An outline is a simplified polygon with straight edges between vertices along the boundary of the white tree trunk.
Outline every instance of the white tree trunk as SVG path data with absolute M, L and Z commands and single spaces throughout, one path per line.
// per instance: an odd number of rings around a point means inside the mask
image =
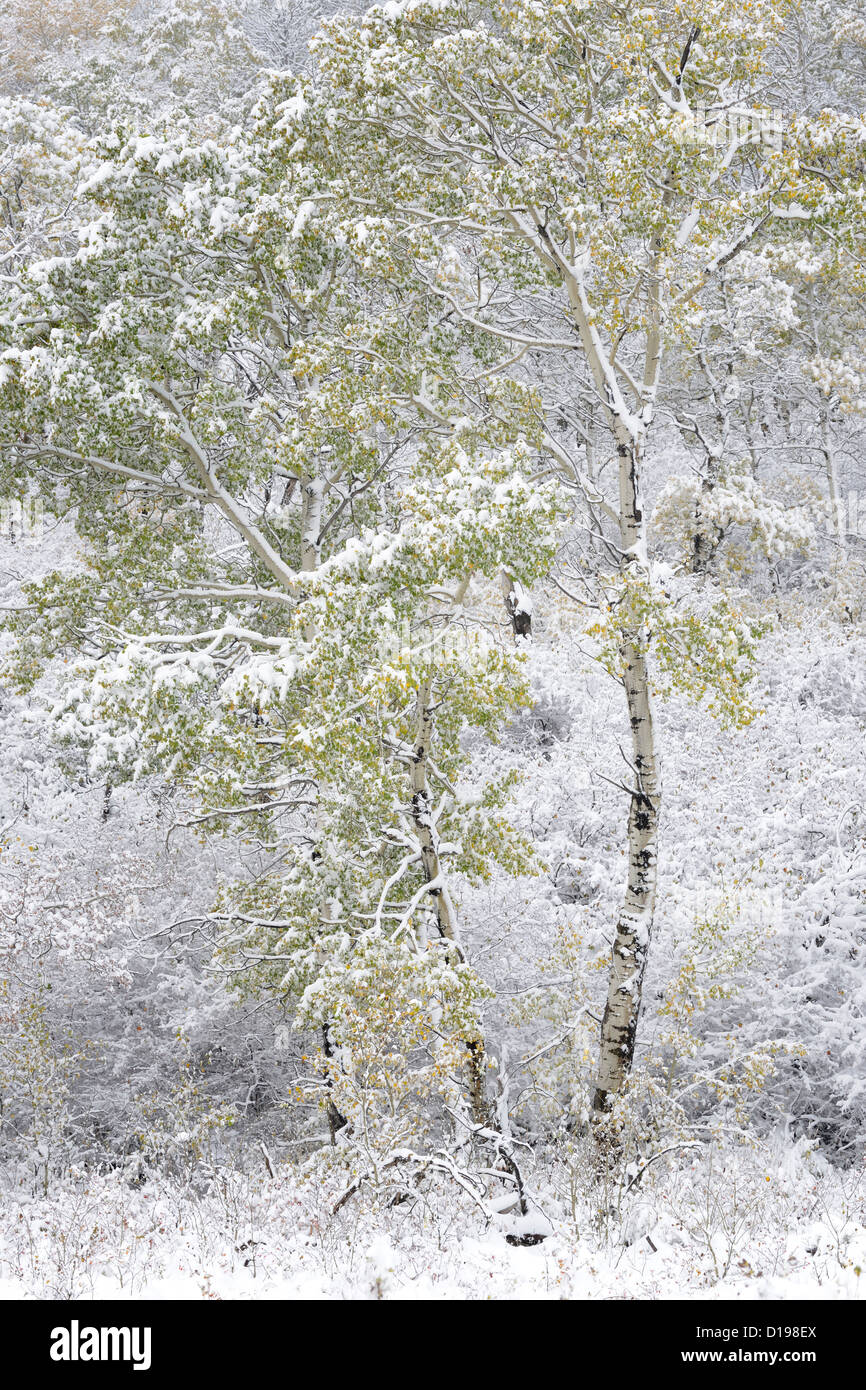
M 706 573 L 719 541 L 719 528 L 707 518 L 704 509 L 717 483 L 719 470 L 719 458 L 713 455 L 708 455 L 705 461 L 704 473 L 701 479 L 701 486 L 695 509 L 694 528 L 691 563 L 692 572 L 696 574 Z
M 601 1028 L 599 1067 L 592 1107 L 597 1112 L 608 1110 L 612 1095 L 621 1090 L 633 1060 L 645 968 L 653 921 L 656 895 L 658 832 L 661 796 L 647 666 L 647 632 L 641 627 L 624 633 L 620 646 L 632 744 L 634 779 L 628 825 L 629 864 L 626 894 L 615 933 L 607 1001 Z M 654 414 L 662 357 L 662 245 L 658 238 L 653 242 L 648 289 L 643 379 L 640 387 L 638 412 L 629 409 L 612 355 L 599 333 L 580 263 L 567 257 L 546 232 L 542 219 L 533 208 L 532 223 L 512 214 L 512 220 L 543 263 L 559 271 L 577 332 L 619 457 L 619 519 L 621 566 L 647 565 L 646 523 L 641 494 L 641 464 L 646 435 Z M 673 179 L 661 195 L 666 206 L 674 196 Z
M 847 556 L 847 534 L 846 521 L 838 474 L 837 460 L 830 427 L 830 403 L 819 405 L 819 418 L 821 445 L 827 483 L 831 531 L 837 547 L 837 563 L 845 563 Z M 821 351 L 820 337 L 815 307 L 814 285 L 810 285 L 808 295 L 809 318 L 812 342 L 811 347 L 815 356 L 819 356 Z
M 612 954 L 607 1000 L 602 1022 L 598 1077 L 593 1102 L 594 1111 L 607 1111 L 612 1095 L 620 1091 L 633 1063 L 644 976 L 652 931 L 656 894 L 660 783 L 645 653 L 631 640 L 623 646 L 624 680 L 631 731 L 634 780 L 628 822 L 628 876 L 625 898 L 617 924 Z
M 831 520 L 831 529 L 837 548 L 837 562 L 844 564 L 847 558 L 847 534 L 844 504 L 839 481 L 836 454 L 830 430 L 829 406 L 820 408 L 821 447 L 824 460 Z
M 302 484 L 301 557 L 301 570 L 305 573 L 314 572 L 321 562 L 321 536 L 326 483 L 322 477 L 303 477 Z
M 626 893 L 615 931 L 606 1005 L 602 1021 L 598 1072 L 592 1110 L 604 1113 L 610 1106 L 612 1096 L 620 1091 L 632 1067 L 646 964 L 652 931 L 657 887 L 658 832 L 661 801 L 661 790 L 647 662 L 648 635 L 642 626 L 624 633 L 620 649 L 631 737 L 633 783 L 628 822 L 628 871 Z M 637 442 L 631 449 L 620 446 L 621 543 L 624 565 L 645 562 L 645 522 L 640 487 L 641 444 Z
M 302 511 L 301 518 L 301 573 L 312 573 L 319 567 L 321 560 L 321 536 L 325 490 L 325 481 L 320 477 L 307 476 L 302 479 L 301 492 Z M 316 635 L 316 624 L 310 620 L 304 628 L 304 636 L 307 643 L 313 641 Z

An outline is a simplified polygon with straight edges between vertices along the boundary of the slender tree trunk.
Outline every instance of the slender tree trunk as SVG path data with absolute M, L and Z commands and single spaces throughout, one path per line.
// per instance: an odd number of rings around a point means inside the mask
M 692 545 L 692 572 L 696 574 L 706 573 L 718 543 L 719 529 L 706 517 L 705 508 L 718 480 L 719 459 L 710 455 L 706 460 L 705 473 L 701 480 L 701 488 L 695 508 L 695 527 Z
M 327 1117 L 331 1144 L 335 1145 L 337 1133 L 346 1126 L 347 1121 L 331 1098 L 327 1103 Z M 335 1051 L 330 1038 L 329 1026 L 327 1021 L 322 1027 L 323 1050 L 326 1058 L 329 1060 L 335 1056 Z M 330 1093 L 333 1088 L 333 1083 L 329 1075 L 326 1080 L 326 1087 Z
M 598 1076 L 593 1101 L 594 1112 L 608 1111 L 613 1096 L 621 1090 L 633 1062 L 644 975 L 652 930 L 657 886 L 658 831 L 661 800 L 661 790 L 648 674 L 646 630 L 641 626 L 624 634 L 621 646 L 623 677 L 631 735 L 633 782 L 628 822 L 628 873 L 626 891 L 613 943 L 607 1000 L 602 1020 Z M 630 448 L 620 445 L 621 542 L 624 564 L 645 563 L 645 522 L 640 489 L 641 440 Z
M 429 894 L 434 903 L 438 929 L 441 937 L 453 941 L 457 939 L 456 916 L 442 872 L 438 849 L 438 840 L 433 823 L 433 807 L 428 784 L 428 766 L 434 723 L 432 704 L 432 682 L 429 677 L 420 687 L 417 700 L 417 721 L 415 741 L 412 756 L 412 819 L 421 850 L 422 862 L 429 889 Z
M 321 558 L 321 536 L 326 481 L 321 477 L 305 477 L 302 481 L 301 559 L 301 572 L 309 573 L 318 568 Z
M 625 897 L 617 925 L 613 947 L 607 999 L 602 1022 L 599 1068 L 592 1108 L 599 1113 L 608 1110 L 612 1095 L 620 1091 L 633 1063 L 644 976 L 653 923 L 657 882 L 657 858 L 660 805 L 660 782 L 645 652 L 631 640 L 623 645 L 624 680 L 631 731 L 634 782 L 628 820 L 628 877 Z
M 642 988 L 656 899 L 658 832 L 661 797 L 647 667 L 647 632 L 641 627 L 622 636 L 621 651 L 632 742 L 634 780 L 628 824 L 629 864 L 627 887 L 613 946 L 607 1003 L 602 1020 L 598 1075 L 593 1100 L 594 1112 L 607 1111 L 613 1095 L 621 1089 L 633 1061 Z M 621 565 L 648 565 L 645 517 L 641 494 L 641 465 L 647 432 L 654 415 L 663 351 L 661 240 L 653 240 L 647 308 L 647 327 L 640 415 L 629 410 L 612 361 L 596 326 L 586 285 L 576 266 L 566 261 L 545 230 L 541 217 L 535 216 L 535 234 L 530 229 L 527 235 L 539 254 L 560 268 L 576 328 L 617 449 L 619 461 L 619 513 Z M 675 180 L 667 179 L 662 201 L 666 206 L 674 196 Z
M 301 551 L 301 572 L 312 573 L 318 568 L 321 561 L 321 536 L 325 490 L 324 478 L 319 477 L 306 477 L 302 480 Z M 305 640 L 309 642 L 313 640 L 316 634 L 315 622 L 310 621 L 304 629 Z
M 832 534 L 837 547 L 837 558 L 843 565 L 847 558 L 847 535 L 844 505 L 839 481 L 836 455 L 830 430 L 829 405 L 820 409 L 821 448 L 823 457 L 827 482 Z
M 433 821 L 433 805 L 429 787 L 428 770 L 434 723 L 434 713 L 432 705 L 432 677 L 428 677 L 420 686 L 417 699 L 417 725 L 411 761 L 411 779 L 412 789 L 411 812 L 415 832 L 421 849 L 422 864 L 433 903 L 440 937 L 452 943 L 459 960 L 465 962 L 466 956 L 459 939 L 457 914 L 449 893 L 438 850 L 438 838 Z M 480 1028 L 475 1036 L 463 1039 L 469 1055 L 469 1101 L 473 1120 L 476 1124 L 487 1125 L 489 1112 L 485 1090 L 485 1049 Z
M 847 558 L 847 532 L 836 457 L 830 426 L 830 403 L 819 405 L 819 422 L 822 453 L 827 483 L 831 530 L 837 549 L 837 563 L 844 564 Z M 814 286 L 810 284 L 808 294 L 809 317 L 813 352 L 817 357 L 821 352 L 820 338 L 815 307 L 815 295 Z
M 315 572 L 321 561 L 321 534 L 326 486 L 323 478 L 308 476 L 303 478 L 301 490 L 301 571 L 305 573 Z M 326 1110 L 331 1143 L 335 1144 L 337 1135 L 348 1123 L 333 1100 L 328 1098 Z M 329 1023 L 326 1019 L 322 1027 L 323 1052 L 328 1062 L 337 1055 L 331 1038 Z M 304 634 L 306 641 L 312 641 L 316 634 L 316 624 L 310 621 L 305 628 Z M 327 1092 L 332 1092 L 333 1083 L 329 1075 L 326 1081 Z M 326 904 L 324 911 L 328 913 L 330 907 Z

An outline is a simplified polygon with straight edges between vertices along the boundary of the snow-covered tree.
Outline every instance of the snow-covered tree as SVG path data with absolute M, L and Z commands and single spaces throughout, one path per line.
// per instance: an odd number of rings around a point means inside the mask
M 322 1032 L 326 1071 L 356 1076 L 348 1018 L 366 974 L 357 962 L 376 951 L 382 970 L 405 971 L 403 1001 L 393 982 L 375 1044 L 399 1023 L 415 1041 L 392 1055 L 428 1044 L 434 1076 L 451 1072 L 432 1040 L 435 1033 L 465 1040 L 476 1119 L 483 1119 L 483 1049 L 473 1008 L 480 989 L 461 949 L 444 863 L 472 876 L 522 858 L 496 813 L 505 790 L 493 784 L 469 799 L 458 792 L 461 729 L 466 721 L 493 734 L 510 706 L 524 698 L 519 656 L 493 642 L 473 648 L 468 586 L 506 566 L 532 578 L 550 562 L 557 507 L 546 484 L 533 480 L 531 396 L 503 382 L 469 414 L 444 409 L 462 342 L 437 326 L 424 293 L 382 277 L 374 224 L 348 242 L 306 196 L 322 177 L 303 149 L 268 151 L 268 108 L 252 142 L 190 144 L 178 137 L 111 136 L 82 193 L 99 209 L 73 253 L 34 264 L 11 288 L 3 365 L 5 482 L 27 475 L 53 514 L 71 516 L 86 547 L 84 572 L 53 575 L 28 590 L 31 606 L 17 617 L 21 680 L 29 680 L 45 655 L 86 656 L 57 708 L 61 736 L 89 747 L 90 770 L 120 779 L 162 770 L 201 799 L 193 823 L 204 831 L 238 829 L 257 852 L 253 881 L 224 891 L 208 920 L 221 926 L 220 956 L 281 995 L 301 997 L 299 1019 Z M 307 105 L 303 87 L 290 82 L 283 107 L 295 115 Z
M 663 381 L 665 347 L 686 339 L 723 274 L 770 229 L 791 219 L 819 229 L 829 220 L 855 225 L 860 189 L 855 173 L 860 124 L 827 114 L 817 126 L 802 121 L 782 140 L 761 97 L 766 51 L 781 27 L 779 6 L 710 0 L 677 24 L 674 10 L 574 4 L 484 5 L 411 1 L 373 9 L 360 21 L 333 20 L 315 41 L 321 75 L 339 117 L 353 133 L 351 170 L 327 191 L 360 220 L 373 207 L 400 245 L 417 245 L 418 273 L 431 285 L 431 267 L 447 256 L 464 269 L 439 291 L 444 313 L 456 321 L 483 326 L 513 354 L 548 350 L 572 352 L 583 363 L 619 473 L 616 499 L 601 500 L 614 531 L 626 601 L 619 606 L 617 671 L 625 690 L 632 741 L 627 892 L 616 932 L 595 1104 L 603 1112 L 630 1070 L 654 911 L 661 789 L 650 695 L 654 604 L 643 495 L 645 460 Z M 500 292 L 502 283 L 559 292 L 556 326 L 546 332 L 533 319 L 530 295 L 517 322 L 513 294 Z M 819 145 L 835 164 L 832 186 L 805 159 Z M 728 630 L 734 659 L 740 642 L 733 622 Z M 602 506 L 595 489 L 581 483 L 588 500 Z

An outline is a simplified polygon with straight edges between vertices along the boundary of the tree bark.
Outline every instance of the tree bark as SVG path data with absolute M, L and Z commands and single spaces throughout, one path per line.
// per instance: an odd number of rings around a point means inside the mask
M 301 481 L 301 573 L 311 573 L 317 569 L 321 561 L 321 535 L 326 484 L 322 477 L 306 476 Z M 337 1133 L 346 1127 L 348 1122 L 332 1099 L 328 1098 L 326 1110 L 331 1144 L 335 1145 Z M 329 1062 L 336 1054 L 330 1035 L 330 1023 L 326 1020 L 322 1027 L 323 1051 Z M 315 623 L 311 621 L 304 628 L 305 641 L 314 641 L 317 629 Z M 333 1083 L 329 1075 L 326 1081 L 327 1092 L 332 1092 Z
M 612 1096 L 621 1090 L 633 1061 L 644 974 L 653 921 L 656 894 L 658 833 L 661 799 L 647 666 L 648 633 L 641 627 L 623 633 L 620 645 L 632 743 L 634 784 L 628 822 L 629 865 L 627 887 L 613 945 L 607 1002 L 602 1020 L 598 1074 L 592 1102 L 594 1112 L 609 1110 Z M 662 241 L 653 238 L 647 299 L 647 323 L 639 414 L 629 410 L 611 354 L 600 335 L 581 267 L 553 242 L 542 220 L 533 209 L 534 227 L 512 214 L 512 219 L 543 262 L 559 270 L 577 332 L 619 457 L 619 518 L 621 567 L 648 565 L 645 517 L 641 493 L 642 454 L 654 412 L 663 352 Z M 674 199 L 675 183 L 668 179 L 661 200 L 667 206 Z
M 704 510 L 704 505 L 715 488 L 718 476 L 719 458 L 709 456 L 706 461 L 706 471 L 701 480 L 701 488 L 695 509 L 695 527 L 692 545 L 691 569 L 694 574 L 705 574 L 718 544 L 719 534 L 718 527 L 707 519 Z
M 819 406 L 819 419 L 821 447 L 827 483 L 831 530 L 837 549 L 837 562 L 844 564 L 847 559 L 847 531 L 836 456 L 830 425 L 830 401 Z M 821 351 L 820 338 L 815 307 L 815 296 L 814 285 L 809 285 L 808 304 L 813 353 L 818 357 Z
M 628 872 L 626 893 L 615 931 L 606 1005 L 602 1019 L 598 1075 L 593 1099 L 593 1110 L 599 1114 L 609 1110 L 613 1095 L 621 1091 L 633 1063 L 644 976 L 653 923 L 657 886 L 658 831 L 661 802 L 661 792 L 647 660 L 648 634 L 642 625 L 624 633 L 620 648 L 631 737 L 633 783 L 628 822 Z M 636 440 L 631 449 L 620 446 L 621 542 L 624 566 L 645 562 L 645 522 L 640 489 L 640 443 Z
M 328 1099 L 326 1110 L 331 1144 L 335 1146 L 337 1133 L 347 1125 L 347 1121 L 332 1099 Z M 330 1060 L 336 1054 L 330 1038 L 329 1027 L 327 1021 L 322 1027 L 323 1049 L 326 1058 Z M 333 1083 L 329 1075 L 326 1079 L 326 1087 L 330 1093 L 333 1088 Z
M 832 533 L 837 549 L 838 562 L 845 564 L 847 557 L 847 533 L 844 502 L 842 496 L 839 480 L 837 462 L 830 429 L 829 416 L 830 407 L 821 405 L 820 413 L 821 451 L 823 455 L 828 492 Z
M 301 496 L 302 509 L 301 520 L 301 573 L 313 573 L 321 564 L 321 536 L 325 490 L 324 478 L 319 477 L 304 477 L 302 481 Z M 316 622 L 310 621 L 305 625 L 304 634 L 306 642 L 312 642 L 316 635 Z
M 613 946 L 607 999 L 602 1022 L 598 1076 L 593 1101 L 594 1112 L 608 1111 L 612 1096 L 621 1090 L 633 1063 L 644 976 L 652 931 L 657 885 L 657 859 L 660 806 L 660 783 L 646 657 L 643 648 L 630 639 L 623 646 L 624 680 L 631 731 L 634 779 L 628 821 L 628 877 L 625 897 L 617 925 Z
M 428 677 L 420 686 L 417 698 L 417 726 L 411 761 L 412 798 L 411 803 L 412 820 L 421 851 L 423 869 L 434 905 L 437 927 L 440 937 L 451 943 L 459 961 L 464 962 L 467 958 L 459 939 L 457 916 L 442 869 L 433 817 L 433 806 L 429 788 L 428 769 L 434 725 L 434 712 L 432 704 L 432 677 Z M 486 1125 L 490 1117 L 485 1090 L 485 1048 L 480 1027 L 476 1036 L 462 1039 L 469 1053 L 469 1101 L 474 1124 Z
M 301 559 L 301 570 L 305 573 L 314 572 L 321 562 L 321 536 L 324 500 L 326 488 L 325 480 L 321 477 L 305 477 L 302 481 Z
M 509 571 L 503 570 L 501 574 L 501 588 L 506 608 L 515 638 L 532 636 L 532 616 L 531 607 L 522 585 Z

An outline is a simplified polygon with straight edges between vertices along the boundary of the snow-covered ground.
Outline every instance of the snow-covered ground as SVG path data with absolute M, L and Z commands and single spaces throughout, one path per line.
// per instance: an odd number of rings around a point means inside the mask
M 362 1192 L 331 1216 L 346 1183 L 318 1166 L 266 1176 L 217 1173 L 197 1193 L 158 1182 L 134 1188 L 123 1175 L 62 1182 L 44 1198 L 20 1201 L 7 1191 L 0 1223 L 0 1293 L 4 1298 L 327 1299 L 853 1299 L 863 1298 L 866 1239 L 863 1172 L 836 1173 L 818 1155 L 776 1140 L 756 1148 L 734 1147 L 646 1179 L 618 1208 L 604 1209 L 564 1166 L 531 1204 L 528 1218 L 485 1214 L 444 1180 L 427 1183 L 408 1201 L 391 1207 Z M 521 1229 L 549 1233 L 538 1245 L 513 1245 L 506 1237 Z

